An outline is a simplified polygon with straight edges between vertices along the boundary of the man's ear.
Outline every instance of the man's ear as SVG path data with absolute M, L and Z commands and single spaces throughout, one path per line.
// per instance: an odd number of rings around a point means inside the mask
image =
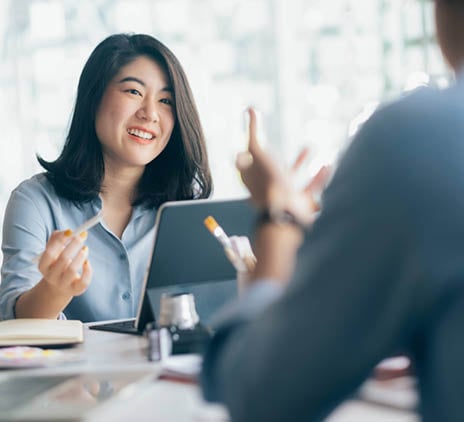
M 437 39 L 443 55 L 446 60 L 455 72 L 459 72 L 464 65 L 464 2 L 456 0 L 435 0 L 435 18 Z

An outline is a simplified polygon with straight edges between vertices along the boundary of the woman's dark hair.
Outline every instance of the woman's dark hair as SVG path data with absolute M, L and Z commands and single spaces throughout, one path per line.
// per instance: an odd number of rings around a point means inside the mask
M 195 102 L 186 76 L 180 63 L 169 49 L 153 37 L 141 34 L 115 34 L 102 41 L 91 54 L 84 67 L 79 80 L 77 96 L 69 130 L 62 152 L 55 161 L 49 162 L 38 156 L 38 161 L 47 171 L 47 176 L 59 195 L 75 202 L 84 202 L 92 200 L 100 193 L 104 174 L 104 164 L 101 146 L 96 134 L 95 124 L 96 114 L 103 95 L 109 83 L 122 68 L 141 56 L 149 57 L 165 69 L 173 92 L 176 121 L 170 140 L 162 153 L 147 165 L 139 184 L 135 204 L 143 204 L 149 207 L 156 207 L 166 201 L 209 197 L 212 190 L 212 181 L 207 156 L 204 136 Z

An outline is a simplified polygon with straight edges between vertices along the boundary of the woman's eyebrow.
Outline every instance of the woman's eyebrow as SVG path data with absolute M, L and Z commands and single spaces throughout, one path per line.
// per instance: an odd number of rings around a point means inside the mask
M 129 77 L 125 77 L 118 81 L 118 83 L 133 82 L 139 83 L 141 85 L 145 87 L 146 86 L 145 82 L 138 78 L 131 76 L 127 76 Z M 169 84 L 161 89 L 161 91 L 170 93 L 172 94 L 173 93 L 173 89 Z
M 143 86 L 147 85 L 141 80 L 135 77 L 129 76 L 128 77 L 124 77 L 124 78 L 118 81 L 118 83 L 131 82 L 136 82 Z

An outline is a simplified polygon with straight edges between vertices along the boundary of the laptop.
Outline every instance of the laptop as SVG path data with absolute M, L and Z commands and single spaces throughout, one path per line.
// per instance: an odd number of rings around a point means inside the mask
M 228 235 L 252 236 L 256 216 L 256 212 L 248 199 L 230 199 L 224 200 L 201 199 L 195 200 L 166 202 L 160 207 L 156 217 L 154 242 L 151 260 L 147 270 L 136 318 L 105 322 L 89 323 L 89 328 L 99 330 L 135 334 L 143 334 L 147 323 L 155 322 L 158 315 L 161 295 L 187 292 L 194 295 L 197 312 L 203 324 L 208 325 L 208 321 L 219 308 L 237 295 L 236 271 L 224 254 L 223 248 L 216 238 L 208 231 L 203 222 L 206 217 L 213 216 Z

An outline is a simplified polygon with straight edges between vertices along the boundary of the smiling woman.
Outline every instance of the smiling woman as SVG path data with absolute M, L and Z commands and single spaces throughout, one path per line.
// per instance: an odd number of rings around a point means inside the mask
M 157 209 L 164 201 L 203 198 L 210 196 L 212 185 L 202 127 L 186 76 L 178 60 L 168 48 L 151 36 L 118 34 L 107 38 L 96 47 L 85 65 L 80 78 L 76 102 L 68 135 L 62 151 L 55 161 L 38 160 L 46 171 L 23 182 L 12 192 L 5 215 L 3 244 L 4 258 L 0 296 L 0 319 L 20 317 L 69 318 L 90 321 L 134 317 L 154 235 L 154 222 Z M 104 220 L 89 232 L 75 233 L 70 230 L 101 211 Z M 41 256 L 37 269 L 31 261 L 37 254 Z
M 212 188 L 203 132 L 193 96 L 184 71 L 174 54 L 159 41 L 147 35 L 127 35 L 121 34 L 108 37 L 95 49 L 84 67 L 80 80 L 74 113 L 66 142 L 61 154 L 56 161 L 50 163 L 39 158 L 40 163 L 49 171 L 49 176 L 61 194 L 71 200 L 88 200 L 100 194 L 104 175 L 104 155 L 102 151 L 102 141 L 99 137 L 100 122 L 105 120 L 105 114 L 114 116 L 127 103 L 120 97 L 113 105 L 109 99 L 118 93 L 131 98 L 144 100 L 140 109 L 133 110 L 132 121 L 141 127 L 155 107 L 152 89 L 156 87 L 150 86 L 150 93 L 144 84 L 159 84 L 160 104 L 170 103 L 175 122 L 170 139 L 169 145 L 157 159 L 147 165 L 137 187 L 135 203 L 147 203 L 152 206 L 158 206 L 167 200 L 188 199 L 208 196 Z M 75 178 L 83 182 L 75 184 Z M 195 187 L 199 187 L 199 192 L 194 192 Z
M 131 167 L 136 174 L 142 174 L 146 165 L 162 153 L 169 141 L 175 124 L 175 116 L 172 91 L 165 70 L 157 63 L 145 56 L 141 56 L 122 68 L 120 72 L 111 80 L 104 94 L 96 115 L 96 131 L 102 147 L 106 169 L 111 167 L 113 172 L 118 172 L 125 168 Z

